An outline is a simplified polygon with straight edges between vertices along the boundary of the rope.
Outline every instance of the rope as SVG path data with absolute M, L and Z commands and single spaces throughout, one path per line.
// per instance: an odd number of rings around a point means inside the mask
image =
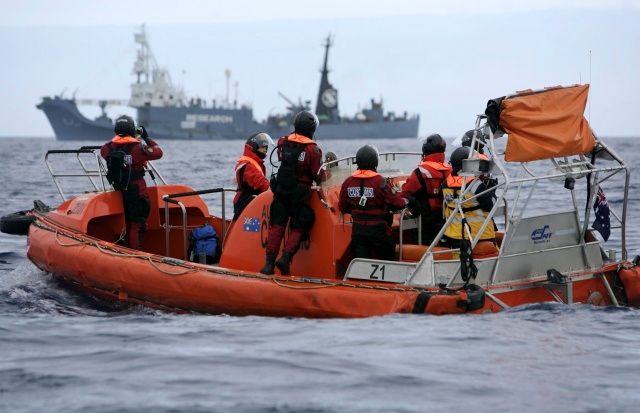
M 95 246 L 99 251 L 108 255 L 124 257 L 133 258 L 141 258 L 146 259 L 149 255 L 139 254 L 122 253 L 112 249 L 102 247 L 99 243 L 95 241 L 90 241 L 89 245 Z
M 151 256 L 146 257 L 150 264 L 157 270 L 165 274 L 175 276 L 185 275 L 185 274 L 197 272 L 197 269 L 195 268 L 188 269 L 184 271 L 180 272 L 174 272 L 166 271 L 162 269 L 152 260 Z
M 298 286 L 285 284 L 281 282 L 274 275 L 271 279 L 277 286 L 293 289 L 319 289 L 323 288 L 334 287 L 335 285 L 326 284 L 326 285 L 301 286 Z M 290 280 L 293 281 L 297 281 L 295 280 Z
M 75 243 L 69 244 L 64 244 L 58 239 L 59 233 L 57 229 L 56 229 L 54 233 L 54 238 L 57 244 L 64 247 L 68 247 L 82 245 L 86 244 L 86 242 L 82 241 L 82 240 Z
M 220 267 L 212 268 L 200 268 L 190 265 L 185 262 L 177 262 L 170 264 L 154 259 L 153 255 L 145 254 L 139 254 L 123 253 L 110 247 L 106 247 L 102 245 L 97 241 L 91 240 L 85 240 L 76 235 L 67 233 L 57 228 L 53 228 L 38 221 L 34 221 L 32 224 L 44 230 L 52 232 L 58 245 L 65 247 L 69 247 L 86 245 L 94 247 L 102 253 L 109 255 L 118 257 L 142 259 L 148 261 L 150 265 L 160 272 L 172 276 L 179 276 L 200 271 L 206 271 L 218 275 L 226 275 L 243 278 L 250 278 L 268 280 L 283 288 L 298 289 L 318 289 L 332 287 L 343 287 L 383 291 L 414 292 L 431 291 L 427 289 L 414 287 L 403 287 L 399 286 L 387 287 L 379 285 L 365 284 L 355 284 L 351 282 L 341 281 L 333 281 L 326 279 L 317 279 L 295 278 L 287 279 L 255 273 L 235 272 Z M 158 264 L 172 265 L 185 268 L 185 270 L 180 272 L 173 272 L 162 269 Z M 78 242 L 66 244 L 60 241 L 59 236 L 67 237 Z M 307 284 L 305 285 L 291 285 L 290 283 Z

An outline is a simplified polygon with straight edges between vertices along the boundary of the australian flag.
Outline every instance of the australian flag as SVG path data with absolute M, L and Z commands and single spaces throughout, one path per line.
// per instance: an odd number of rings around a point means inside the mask
M 246 232 L 260 232 L 260 220 L 257 218 L 245 218 L 243 226 L 243 230 Z
M 593 228 L 599 232 L 602 236 L 605 241 L 609 239 L 611 231 L 610 224 L 610 211 L 608 203 L 606 197 L 604 193 L 600 187 L 598 187 L 598 191 L 593 207 L 595 214 L 595 220 L 593 224 Z

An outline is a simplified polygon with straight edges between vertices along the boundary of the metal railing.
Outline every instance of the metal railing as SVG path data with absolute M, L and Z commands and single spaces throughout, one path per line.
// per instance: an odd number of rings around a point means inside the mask
M 215 193 L 221 193 L 221 209 L 222 233 L 220 239 L 221 248 L 227 233 L 226 222 L 226 207 L 225 192 L 236 192 L 236 189 L 226 188 L 217 188 L 170 194 L 163 195 L 162 199 L 164 203 L 165 223 L 164 221 L 165 235 L 165 255 L 170 256 L 170 231 L 174 228 L 182 228 L 183 250 L 183 259 L 188 261 L 187 215 L 185 205 L 176 198 Z M 182 226 L 174 226 L 170 224 L 170 210 L 169 203 L 180 206 L 182 217 Z
M 79 149 L 71 150 L 50 150 L 45 153 L 45 163 L 63 201 L 67 200 L 59 178 L 80 177 L 86 177 L 89 181 L 95 191 L 106 191 L 105 179 L 106 175 L 106 168 L 102 162 L 98 154 L 93 151 L 96 149 L 100 149 L 100 147 L 94 147 L 84 146 Z M 76 173 L 55 173 L 49 158 L 52 155 L 58 155 L 61 154 L 75 154 L 77 160 L 82 172 Z M 87 165 L 81 158 L 81 154 L 90 154 L 94 156 L 96 164 L 96 169 L 89 169 Z M 100 178 L 100 189 L 99 187 L 94 178 Z
M 417 217 L 409 218 L 406 220 L 412 220 L 415 226 L 410 226 L 404 229 L 404 218 L 408 210 L 407 207 L 400 212 L 399 219 L 399 261 L 402 261 L 403 257 L 403 233 L 405 229 L 413 229 L 417 227 L 418 233 L 418 245 L 422 245 L 422 214 Z
M 107 169 L 104 161 L 96 150 L 100 150 L 102 146 L 83 146 L 78 149 L 52 150 L 47 151 L 45 155 L 45 164 L 63 201 L 67 200 L 61 183 L 60 178 L 71 178 L 86 177 L 89 181 L 94 191 L 99 192 L 105 192 L 110 185 L 106 179 L 107 173 Z M 55 173 L 50 160 L 50 155 L 58 155 L 61 154 L 75 154 L 82 172 L 74 173 Z M 152 163 L 149 160 L 145 168 L 157 186 L 156 177 L 158 177 L 163 184 L 167 183 Z M 95 160 L 96 169 L 90 169 L 88 165 L 81 157 L 82 154 L 91 154 Z M 100 179 L 99 183 L 95 181 L 96 177 Z

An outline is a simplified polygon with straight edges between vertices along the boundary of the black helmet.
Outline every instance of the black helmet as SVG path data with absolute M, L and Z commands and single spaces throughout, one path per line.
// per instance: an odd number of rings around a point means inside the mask
M 468 158 L 470 153 L 470 148 L 465 146 L 457 148 L 451 155 L 449 162 L 452 168 L 452 172 L 455 176 L 462 168 L 462 164 L 463 160 Z
M 424 141 L 422 147 L 422 151 L 423 155 L 427 155 L 435 153 L 444 153 L 446 149 L 446 143 L 444 139 L 438 134 L 432 134 L 427 137 Z
M 272 144 L 273 142 L 270 136 L 266 133 L 256 133 L 247 138 L 246 144 L 250 146 L 253 152 L 261 158 L 263 159 L 266 157 L 266 153 L 260 152 L 259 149 L 262 148 L 268 148 L 269 144 Z
M 307 137 L 312 138 L 319 124 L 319 121 L 317 117 L 314 113 L 305 110 L 300 112 L 295 116 L 294 121 L 294 132 Z
M 378 165 L 378 150 L 374 147 L 370 145 L 365 145 L 358 150 L 356 154 L 356 164 L 358 165 L 358 169 L 364 169 L 375 170 Z
M 463 147 L 470 147 L 473 137 L 475 130 L 468 130 L 462 137 L 461 143 Z M 476 135 L 476 145 L 475 150 L 480 153 L 483 153 L 484 144 L 483 142 L 482 135 L 479 130 Z
M 337 159 L 337 155 L 333 152 L 330 151 L 326 153 L 325 158 L 325 163 L 330 162 L 336 161 Z
M 135 122 L 134 122 L 133 118 L 127 115 L 123 115 L 116 119 L 115 124 L 114 131 L 116 135 L 123 136 L 135 136 L 136 132 Z

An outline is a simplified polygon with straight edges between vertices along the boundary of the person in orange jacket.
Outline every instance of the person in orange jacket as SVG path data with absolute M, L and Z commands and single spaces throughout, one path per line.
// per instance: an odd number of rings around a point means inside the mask
M 351 248 L 354 258 L 377 258 L 387 260 L 393 260 L 395 252 L 395 243 L 391 233 L 389 210 L 400 210 L 408 205 L 408 200 L 393 192 L 391 187 L 377 171 L 379 157 L 377 149 L 369 145 L 365 145 L 357 151 L 356 156 L 357 170 L 343 182 L 339 197 L 339 208 L 341 212 L 351 214 L 352 220 L 352 237 Z
M 442 209 L 443 198 L 441 188 L 443 182 L 451 172 L 451 166 L 445 162 L 446 141 L 438 134 L 432 134 L 425 139 L 422 146 L 423 160 L 407 179 L 401 190 L 401 196 L 415 198 L 417 205 L 417 210 L 412 211 L 413 215 L 422 215 L 422 245 L 430 245 L 444 224 Z
M 134 120 L 130 116 L 124 115 L 116 119 L 114 130 L 115 136 L 101 147 L 101 156 L 107 161 L 107 178 L 115 190 L 122 192 L 126 227 L 127 244 L 130 248 L 143 249 L 143 237 L 146 230 L 146 221 L 150 212 L 150 204 L 146 182 L 144 178 L 147 161 L 159 159 L 163 156 L 162 150 L 155 141 L 151 139 L 143 126 L 136 127 Z
M 236 161 L 235 171 L 237 186 L 237 191 L 233 201 L 234 205 L 234 212 L 233 221 L 236 221 L 242 212 L 254 197 L 269 189 L 269 181 L 266 177 L 266 169 L 264 164 L 264 160 L 267 154 L 269 145 L 274 143 L 271 138 L 267 133 L 255 133 L 248 138 L 244 146 L 243 155 Z
M 324 172 L 319 171 L 322 161 L 322 151 L 313 140 L 313 136 L 319 124 L 316 114 L 305 110 L 298 113 L 294 119 L 294 132 L 289 135 L 280 138 L 277 145 L 277 153 L 281 163 L 276 176 L 270 182 L 274 196 L 270 209 L 269 231 L 266 246 L 266 261 L 260 272 L 264 274 L 273 275 L 277 266 L 282 275 L 290 275 L 290 262 L 298 250 L 302 241 L 307 237 L 315 219 L 314 210 L 309 206 L 312 185 L 314 181 L 318 184 L 323 180 Z M 288 223 L 290 228 L 282 256 L 276 261 L 285 232 Z

